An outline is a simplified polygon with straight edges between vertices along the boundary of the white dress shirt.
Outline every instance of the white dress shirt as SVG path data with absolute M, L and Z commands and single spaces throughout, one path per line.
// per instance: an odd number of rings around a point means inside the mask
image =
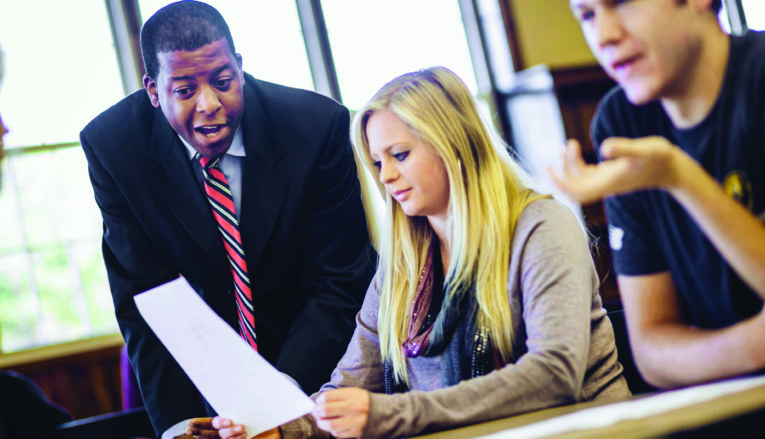
M 226 178 L 234 200 L 237 218 L 240 218 L 243 168 L 245 155 L 245 151 L 243 143 L 241 124 L 236 131 L 231 145 L 221 159 L 218 165 Z M 189 160 L 194 160 L 197 153 L 195 149 L 179 136 L 182 142 L 185 146 L 189 155 Z

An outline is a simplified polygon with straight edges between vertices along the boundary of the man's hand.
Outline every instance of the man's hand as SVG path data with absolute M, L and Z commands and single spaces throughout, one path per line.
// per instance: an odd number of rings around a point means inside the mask
M 235 423 L 229 419 L 221 417 L 213 418 L 195 418 L 189 421 L 189 425 L 186 434 L 177 436 L 173 439 L 247 439 L 245 430 L 243 426 Z M 251 439 L 282 439 L 281 433 L 278 427 L 253 436 Z
M 582 158 L 579 143 L 575 140 L 569 140 L 562 157 L 562 168 L 560 173 L 548 167 L 548 175 L 554 184 L 572 199 L 582 204 L 587 204 L 611 196 L 645 189 L 658 188 L 670 190 L 679 185 L 683 170 L 689 167 L 698 167 L 698 164 L 681 150 L 662 137 L 652 136 L 636 139 L 631 139 L 614 137 L 606 139 L 602 144 L 600 151 L 604 161 L 596 165 L 588 165 Z
M 185 438 L 202 439 L 221 439 L 217 428 L 213 427 L 213 418 L 208 417 L 206 418 L 194 418 L 188 421 L 188 427 L 186 433 Z
M 341 388 L 320 394 L 312 413 L 316 419 L 318 428 L 326 431 L 339 438 L 348 438 L 360 436 L 367 422 L 370 405 L 370 393 L 366 390 L 359 388 Z

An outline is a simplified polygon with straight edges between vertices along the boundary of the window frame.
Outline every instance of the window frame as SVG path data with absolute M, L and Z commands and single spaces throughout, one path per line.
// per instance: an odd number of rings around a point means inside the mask
M 104 0 L 123 89 L 125 96 L 143 87 L 143 77 L 145 73 L 140 47 L 140 30 L 143 25 L 138 0 Z M 320 0 L 295 0 L 310 70 L 315 91 L 342 102 L 339 84 Z M 508 119 L 497 104 L 496 83 L 489 64 L 487 37 L 475 0 L 453 0 L 458 2 L 468 40 L 467 42 L 478 86 L 479 98 L 488 104 L 500 132 L 509 132 L 509 126 L 505 123 Z M 18 146 L 5 150 L 9 159 L 34 153 L 56 151 L 80 147 L 79 141 L 50 144 Z M 49 350 L 59 353 L 74 342 L 62 342 L 6 353 L 2 355 L 13 355 L 30 350 L 44 353 Z M 376 189 L 373 183 L 362 178 L 363 168 L 359 167 L 359 172 L 366 197 Z M 104 335 L 94 335 L 81 340 L 98 339 Z M 377 227 L 372 221 L 369 230 L 374 234 Z

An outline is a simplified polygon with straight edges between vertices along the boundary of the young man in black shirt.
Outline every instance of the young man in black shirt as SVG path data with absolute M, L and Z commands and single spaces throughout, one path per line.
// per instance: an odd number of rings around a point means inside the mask
M 718 24 L 719 0 L 661 0 L 643 1 L 571 0 L 571 7 L 595 56 L 609 75 L 619 84 L 601 103 L 592 125 L 593 142 L 599 146 L 600 165 L 587 165 L 582 161 L 577 142 L 570 141 L 564 154 L 563 170 L 549 172 L 560 188 L 582 204 L 604 198 L 615 267 L 636 363 L 645 379 L 655 386 L 669 388 L 759 371 L 765 367 L 765 316 L 762 311 L 765 283 L 765 128 L 765 35 L 753 32 L 741 37 L 727 36 Z

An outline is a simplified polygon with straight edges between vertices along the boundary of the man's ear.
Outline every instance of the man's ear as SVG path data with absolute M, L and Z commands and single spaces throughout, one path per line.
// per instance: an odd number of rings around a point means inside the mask
M 237 53 L 236 52 L 235 57 L 238 63 L 240 80 L 243 86 L 245 83 L 243 73 L 242 62 L 242 58 L 241 54 Z
M 157 86 L 156 81 L 147 74 L 144 74 L 143 79 L 143 85 L 149 97 L 151 103 L 155 108 L 159 108 L 160 104 L 158 96 Z

